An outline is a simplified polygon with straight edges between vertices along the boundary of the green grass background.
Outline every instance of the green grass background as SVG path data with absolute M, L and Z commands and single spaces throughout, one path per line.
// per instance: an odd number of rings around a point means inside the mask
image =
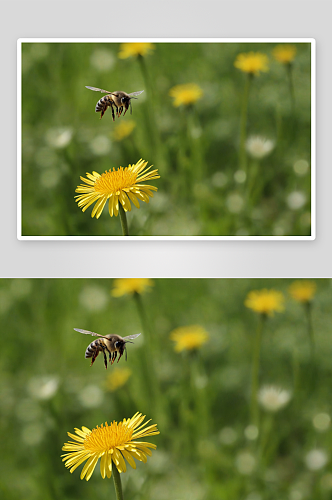
M 142 157 L 159 170 L 161 178 L 151 183 L 159 188 L 149 205 L 143 203 L 128 214 L 130 235 L 173 236 L 227 236 L 310 235 L 310 169 L 302 176 L 295 173 L 293 166 L 300 159 L 310 164 L 311 147 L 310 43 L 296 44 L 297 52 L 293 67 L 296 110 L 292 111 L 286 68 L 272 58 L 273 43 L 157 43 L 154 51 L 140 62 L 136 57 L 123 60 L 118 58 L 119 43 L 22 43 L 22 235 L 27 236 L 121 236 L 120 219 L 109 217 L 107 207 L 98 221 L 90 217 L 92 207 L 83 214 L 74 201 L 75 190 L 85 172 L 99 172 L 135 163 Z M 257 51 L 269 55 L 270 71 L 255 77 L 250 90 L 248 114 L 247 136 L 257 134 L 274 140 L 276 145 L 272 153 L 257 164 L 249 158 L 247 182 L 239 183 L 235 174 L 239 169 L 240 118 L 246 75 L 233 66 L 238 53 Z M 133 115 L 127 114 L 113 123 L 109 109 L 101 121 L 93 108 L 102 95 L 86 89 L 86 84 L 108 90 L 145 91 L 133 104 Z M 191 107 L 174 108 L 168 91 L 175 85 L 193 82 L 203 89 L 203 98 Z M 131 119 L 135 121 L 136 127 L 128 138 L 120 142 L 114 140 L 114 129 L 119 122 Z M 59 130 L 68 130 L 72 138 L 65 147 L 55 147 L 50 137 Z M 290 208 L 286 198 L 294 191 L 301 193 L 304 203 L 297 209 Z M 248 194 L 248 183 L 253 186 Z
M 313 426 L 313 417 L 322 412 L 331 416 L 332 344 L 331 280 L 316 279 L 317 289 L 312 308 L 316 350 L 316 358 L 313 377 L 306 321 L 302 305 L 290 298 L 288 290 L 291 279 L 155 279 L 153 290 L 140 296 L 145 315 L 143 324 L 134 297 L 113 298 L 110 293 L 113 285 L 112 279 L 0 279 L 0 319 L 2 336 L 0 366 L 0 421 L 1 443 L 0 466 L 0 497 L 5 500 L 21 498 L 28 500 L 115 499 L 112 481 L 101 478 L 98 466 L 88 483 L 79 479 L 81 466 L 71 475 L 60 460 L 61 448 L 68 439 L 67 432 L 85 426 L 92 428 L 103 423 L 130 417 L 139 410 L 159 426 L 160 435 L 146 439 L 158 445 L 146 464 L 138 462 L 136 471 L 130 468 L 122 476 L 125 499 L 140 500 L 188 499 L 193 500 L 271 500 L 330 499 L 332 492 L 331 456 L 332 452 L 331 426 L 320 432 Z M 273 416 L 261 410 L 259 438 L 255 440 L 246 439 L 245 430 L 249 424 L 250 378 L 252 347 L 260 316 L 243 306 L 249 290 L 277 289 L 285 295 L 285 311 L 268 318 L 263 335 L 259 385 L 273 384 L 291 391 L 293 396 L 289 404 Z M 118 366 L 127 367 L 133 372 L 125 386 L 110 393 L 105 386 L 107 377 L 112 377 L 115 366 L 104 367 L 102 357 L 98 357 L 91 369 L 84 355 L 87 345 L 94 339 L 75 332 L 72 328 L 83 328 L 103 334 L 117 333 L 123 336 L 141 332 L 141 336 L 128 346 L 128 361 L 122 358 Z M 209 341 L 196 353 L 175 353 L 169 334 L 175 327 L 199 324 L 209 332 Z M 58 379 L 58 389 L 51 399 L 40 400 L 30 391 L 33 381 L 45 376 Z M 312 449 L 321 449 L 327 456 L 327 465 L 315 471 L 307 469 L 305 457 Z M 243 473 L 238 464 L 245 451 L 254 457 L 255 463 L 250 473 Z M 225 436 L 234 436 L 227 445 Z

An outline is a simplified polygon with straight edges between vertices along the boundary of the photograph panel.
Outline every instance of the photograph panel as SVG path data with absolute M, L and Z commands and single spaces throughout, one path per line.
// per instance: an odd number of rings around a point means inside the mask
M 2 355 L 0 359 L 1 439 L 0 473 L 2 497 L 32 500 L 48 498 L 121 498 L 113 491 L 113 476 L 124 498 L 166 500 L 170 498 L 263 500 L 312 498 L 329 499 L 332 491 L 331 460 L 332 453 L 331 424 L 332 288 L 330 279 L 178 279 L 120 278 L 114 279 L 0 279 L 0 319 L 2 335 Z
M 47 39 L 23 39 L 18 41 L 18 65 L 19 139 L 18 144 L 19 196 L 18 237 L 22 239 L 108 239 L 113 238 L 242 239 L 315 239 L 315 99 L 314 92 L 315 76 L 314 39 L 227 39 L 123 41 Z

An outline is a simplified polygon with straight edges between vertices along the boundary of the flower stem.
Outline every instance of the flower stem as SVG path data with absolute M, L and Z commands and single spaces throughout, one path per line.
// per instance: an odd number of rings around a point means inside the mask
M 267 315 L 261 314 L 260 319 L 256 333 L 254 341 L 253 354 L 252 361 L 251 384 L 251 398 L 250 409 L 251 423 L 258 427 L 259 420 L 258 397 L 259 373 L 260 363 L 260 359 L 261 341 L 262 333 L 266 318 Z
M 247 124 L 248 108 L 249 92 L 251 81 L 253 76 L 249 73 L 248 73 L 244 91 L 241 115 L 240 136 L 239 164 L 239 168 L 246 172 L 246 153 L 245 149 L 246 137 Z
M 151 145 L 157 152 L 160 147 L 160 138 L 158 133 L 158 129 L 155 115 L 156 101 L 155 94 L 148 71 L 143 55 L 139 55 L 138 60 L 141 70 L 146 88 L 150 106 L 146 107 L 147 119 L 147 126 L 148 132 L 151 138 L 152 138 Z
M 315 344 L 313 327 L 312 322 L 311 308 L 311 304 L 312 303 L 309 302 L 305 303 L 305 309 L 307 320 L 307 325 L 308 333 L 310 344 L 311 359 L 312 363 L 314 363 L 315 353 Z
M 151 332 L 149 326 L 149 321 L 148 323 L 146 312 L 140 295 L 138 292 L 134 292 L 134 297 L 136 304 L 139 316 L 140 316 L 141 324 L 145 334 L 148 336 L 148 344 L 150 345 L 153 339 L 152 340 Z
M 121 224 L 123 235 L 124 236 L 129 236 L 128 226 L 127 221 L 126 214 L 121 203 L 119 203 L 119 213 Z
M 311 379 L 312 391 L 316 390 L 315 389 L 316 378 L 315 357 L 315 345 L 314 332 L 312 322 L 312 316 L 311 312 L 312 312 L 311 304 L 312 303 L 308 302 L 304 304 L 307 321 L 307 327 L 310 345 L 310 349 L 311 371 Z
M 294 116 L 295 106 L 295 97 L 293 80 L 292 69 L 292 64 L 290 63 L 286 65 L 288 78 L 289 88 L 291 100 L 292 113 Z
M 123 500 L 122 486 L 121 481 L 120 474 L 115 465 L 114 465 L 112 469 L 112 473 L 114 484 L 116 495 L 117 500 Z
M 154 374 L 156 373 L 155 366 L 155 362 L 156 352 L 154 338 L 152 334 L 145 308 L 140 294 L 135 291 L 134 296 L 144 335 L 146 336 L 143 358 L 146 371 L 146 377 L 149 382 L 149 391 L 151 408 L 157 413 L 158 417 L 162 418 L 160 405 L 162 404 L 160 396 L 160 390 L 158 380 Z

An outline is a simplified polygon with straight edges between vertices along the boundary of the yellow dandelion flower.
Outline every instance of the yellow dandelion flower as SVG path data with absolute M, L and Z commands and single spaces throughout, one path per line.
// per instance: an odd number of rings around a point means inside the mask
M 115 127 L 113 135 L 115 140 L 119 142 L 126 138 L 131 134 L 134 129 L 136 125 L 134 121 L 130 120 L 126 120 L 128 121 L 123 121 L 121 122 Z
M 293 299 L 299 302 L 303 303 L 307 303 L 312 300 L 317 288 L 316 283 L 312 281 L 306 280 L 299 280 L 292 283 L 289 288 L 289 292 Z
M 114 421 L 109 425 L 106 423 L 96 427 L 92 431 L 86 427 L 82 427 L 81 429 L 75 428 L 76 435 L 68 432 L 69 437 L 75 440 L 64 444 L 62 450 L 66 452 L 62 457 L 66 467 L 69 468 L 71 473 L 80 465 L 86 461 L 79 478 L 89 480 L 100 457 L 100 470 L 102 478 L 111 477 L 113 464 L 120 473 L 126 472 L 126 464 L 125 459 L 135 470 L 136 466 L 134 458 L 145 463 L 147 462 L 147 455 L 153 455 L 150 449 L 156 449 L 156 445 L 142 441 L 138 441 L 138 439 L 159 434 L 156 423 L 145 427 L 150 421 L 150 420 L 141 425 L 145 417 L 141 413 L 137 413 L 131 418 L 118 423 Z
M 263 315 L 267 315 L 272 316 L 274 312 L 282 312 L 284 309 L 284 297 L 282 293 L 275 290 L 270 290 L 264 289 L 262 290 L 249 292 L 245 301 L 245 306 Z
M 273 55 L 276 60 L 284 64 L 289 64 L 295 59 L 296 51 L 296 46 L 292 45 L 283 44 L 275 47 L 273 51 Z
M 136 293 L 140 294 L 151 289 L 149 288 L 155 286 L 152 280 L 148 278 L 120 278 L 114 280 L 114 287 L 111 292 L 112 296 L 119 297 L 128 294 L 132 294 Z
M 141 184 L 141 182 L 160 178 L 157 169 L 150 172 L 147 171 L 152 167 L 145 168 L 148 163 L 141 159 L 136 164 L 123 168 L 115 169 L 107 171 L 101 175 L 97 172 L 87 173 L 88 179 L 80 177 L 85 184 L 78 186 L 75 192 L 81 193 L 75 197 L 79 207 L 82 207 L 83 212 L 91 205 L 96 202 L 91 214 L 92 217 L 99 218 L 106 203 L 109 199 L 109 212 L 110 216 L 118 216 L 120 202 L 125 212 L 131 211 L 131 202 L 138 208 L 140 208 L 139 201 L 149 202 L 149 197 L 153 197 L 152 191 L 157 191 L 156 187 L 151 185 Z
M 208 340 L 209 336 L 205 329 L 199 325 L 191 325 L 177 328 L 171 332 L 170 337 L 175 343 L 175 351 L 180 352 L 184 350 L 194 350 L 200 348 Z
M 198 85 L 194 83 L 184 84 L 175 86 L 170 89 L 169 95 L 174 98 L 173 105 L 178 108 L 180 105 L 189 105 L 194 103 L 202 97 L 203 93 L 202 89 Z
M 250 52 L 248 53 L 242 53 L 238 55 L 234 63 L 234 66 L 244 72 L 254 75 L 258 75 L 260 71 L 267 72 L 269 69 L 268 64 L 269 60 L 267 55 L 257 52 Z
M 155 48 L 154 44 L 150 43 L 139 42 L 137 43 L 123 43 L 120 45 L 119 58 L 124 59 L 134 56 L 145 56 L 154 50 Z
M 112 370 L 112 374 L 107 377 L 105 384 L 106 390 L 111 391 L 109 392 L 114 392 L 125 385 L 132 373 L 130 369 L 128 368 L 117 368 L 117 367 Z

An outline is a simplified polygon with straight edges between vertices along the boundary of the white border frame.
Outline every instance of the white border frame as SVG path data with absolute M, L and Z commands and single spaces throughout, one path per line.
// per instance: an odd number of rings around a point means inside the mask
M 168 240 L 195 241 L 229 241 L 233 240 L 242 241 L 268 241 L 315 240 L 316 236 L 316 40 L 312 38 L 19 38 L 17 42 L 17 240 L 37 240 L 96 241 L 126 241 L 153 240 L 164 241 Z M 21 49 L 22 43 L 124 43 L 126 42 L 178 43 L 311 43 L 311 49 L 311 236 L 305 236 L 126 236 L 22 236 L 22 188 L 21 184 L 22 174 L 22 153 L 21 149 L 22 139 L 22 72 Z

